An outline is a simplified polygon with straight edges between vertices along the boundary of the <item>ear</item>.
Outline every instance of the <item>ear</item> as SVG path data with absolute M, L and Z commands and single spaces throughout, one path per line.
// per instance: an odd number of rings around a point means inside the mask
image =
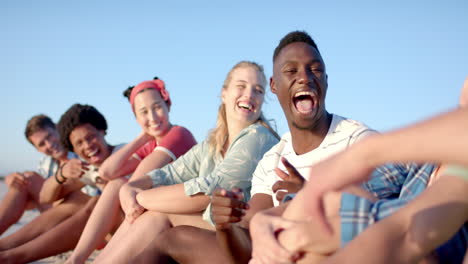
M 99 130 L 99 133 L 102 134 L 100 135 L 104 137 L 107 133 L 105 130 Z
M 272 93 L 277 94 L 277 90 L 275 81 L 274 81 L 273 77 L 270 77 L 270 89 Z
M 224 87 L 221 92 L 221 97 L 222 103 L 226 104 L 225 103 L 225 98 L 226 94 L 225 96 L 226 90 Z

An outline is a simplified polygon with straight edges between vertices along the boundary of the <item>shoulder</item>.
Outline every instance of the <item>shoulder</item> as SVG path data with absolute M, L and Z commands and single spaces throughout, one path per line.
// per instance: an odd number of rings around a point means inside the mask
M 370 128 L 365 124 L 359 121 L 345 117 L 339 115 L 333 114 L 333 120 L 332 122 L 336 124 L 336 129 L 345 130 L 351 130 L 366 129 L 373 130 Z
M 278 140 L 269 129 L 262 125 L 257 123 L 255 123 L 243 129 L 240 133 L 238 137 L 238 138 L 245 137 L 254 137 L 259 139 L 262 138 L 275 139 L 273 140 L 277 142 Z
M 52 161 L 53 160 L 51 156 L 43 155 L 45 156 L 41 156 L 40 160 L 39 158 L 39 163 L 43 163 Z
M 169 130 L 168 135 L 171 134 L 183 135 L 187 135 L 192 136 L 192 133 L 186 128 L 181 126 L 175 125 Z
M 196 141 L 193 135 L 187 128 L 180 126 L 174 125 L 170 130 L 164 137 L 162 141 L 164 142 L 173 141 L 175 140 L 178 141 L 182 140 L 190 142 L 196 143 Z
M 359 121 L 345 117 L 333 114 L 331 134 L 341 135 L 345 135 L 354 138 L 360 138 L 374 134 L 378 134 L 378 132 L 365 124 Z
M 42 167 L 48 166 L 53 163 L 53 158 L 50 156 L 45 155 L 43 156 L 39 159 L 39 166 Z
M 291 136 L 290 132 L 286 132 L 281 138 L 281 139 L 266 152 L 262 160 L 263 162 L 267 162 L 269 160 L 279 160 L 279 157 L 281 157 L 283 153 L 283 151 L 288 144 L 291 144 Z

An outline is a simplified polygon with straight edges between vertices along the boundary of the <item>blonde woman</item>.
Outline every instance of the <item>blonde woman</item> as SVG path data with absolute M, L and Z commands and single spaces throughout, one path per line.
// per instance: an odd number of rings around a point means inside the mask
M 262 116 L 261 109 L 264 99 L 266 80 L 262 66 L 252 62 L 242 61 L 234 66 L 226 76 L 221 93 L 221 103 L 218 114 L 217 126 L 211 133 L 206 140 L 194 147 L 175 162 L 157 170 L 152 171 L 145 176 L 135 181 L 130 180 L 120 191 L 121 203 L 126 214 L 127 221 L 122 224 L 113 238 L 96 260 L 97 263 L 126 263 L 139 254 L 162 232 L 174 226 L 185 224 L 214 230 L 214 228 L 209 222 L 209 210 L 210 196 L 216 187 L 228 188 L 234 185 L 247 190 L 250 186 L 250 178 L 258 162 L 266 151 L 278 142 L 278 136 L 271 128 Z M 140 207 L 144 207 L 147 211 L 143 213 Z

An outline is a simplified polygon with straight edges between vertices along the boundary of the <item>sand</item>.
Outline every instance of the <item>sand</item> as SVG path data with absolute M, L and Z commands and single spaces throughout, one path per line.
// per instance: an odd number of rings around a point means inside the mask
M 1 237 L 5 237 L 19 229 L 26 224 L 36 217 L 40 214 L 38 210 L 27 210 L 23 215 L 19 221 L 8 229 Z M 37 261 L 31 263 L 41 264 L 45 264 L 45 263 L 49 264 L 56 263 L 54 264 L 64 263 L 68 257 L 72 253 L 70 252 L 63 253 L 56 256 L 51 257 Z M 7 187 L 2 180 L 0 182 L 0 197 L 4 198 L 3 197 L 7 191 Z M 91 263 L 93 259 L 97 256 L 98 252 L 99 251 L 95 251 L 91 256 L 86 263 Z

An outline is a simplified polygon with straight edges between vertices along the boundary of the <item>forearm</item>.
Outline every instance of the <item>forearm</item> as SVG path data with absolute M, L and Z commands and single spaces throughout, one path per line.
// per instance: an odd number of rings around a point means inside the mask
M 148 176 L 144 176 L 144 177 L 137 179 L 130 179 L 126 185 L 128 185 L 128 187 L 134 188 L 142 190 L 146 190 L 152 188 L 152 181 L 150 177 Z
M 451 111 L 396 131 L 368 138 L 358 143 L 352 147 L 354 153 L 359 153 L 358 156 L 363 157 L 362 161 L 369 166 L 374 167 L 382 164 L 386 162 L 402 162 L 411 161 L 422 162 L 451 163 L 468 165 L 468 134 L 465 132 L 468 131 L 468 108 Z
M 51 203 L 56 200 L 59 199 L 63 186 L 57 182 L 56 181 L 53 177 L 51 177 L 45 181 L 41 189 L 39 197 L 40 203 Z
M 184 193 L 184 184 L 174 184 L 176 185 L 161 186 L 140 192 L 136 197 L 139 204 L 148 210 L 156 211 L 166 213 L 180 214 L 195 213 L 203 211 L 208 205 L 210 201 L 210 197 L 206 195 L 202 194 L 193 195 L 189 196 Z
M 132 141 L 108 157 L 102 164 L 99 169 L 99 173 L 100 177 L 104 178 L 109 180 L 114 179 L 132 172 L 135 168 L 128 169 L 124 167 L 129 161 L 133 154 L 141 147 L 151 139 L 148 135 L 142 133 L 136 138 Z M 127 170 L 122 173 L 122 169 Z
M 139 179 L 143 177 L 147 177 L 146 174 L 147 173 L 153 170 L 161 168 L 173 161 L 171 157 L 166 153 L 162 151 L 158 150 L 155 150 L 148 156 L 143 159 L 138 165 L 138 166 L 133 173 L 130 181 L 133 181 Z
M 216 231 L 216 236 L 219 244 L 222 249 L 223 253 L 230 261 L 230 263 L 248 263 L 251 257 L 252 248 L 252 244 L 249 233 L 249 230 L 233 224 L 230 228 Z

